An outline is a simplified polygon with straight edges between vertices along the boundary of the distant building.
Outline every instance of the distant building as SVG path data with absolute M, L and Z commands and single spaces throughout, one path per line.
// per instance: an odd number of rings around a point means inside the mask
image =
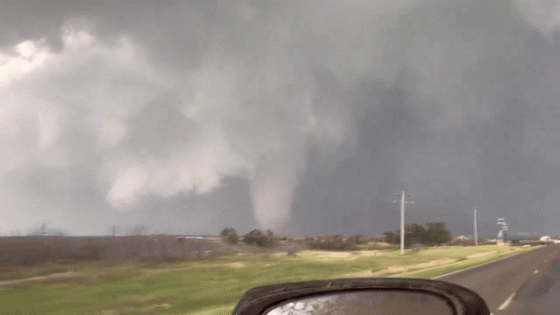
M 464 236 L 466 235 L 462 235 L 455 237 L 455 240 L 461 240 L 459 241 L 469 240 L 472 238 L 468 237 Z

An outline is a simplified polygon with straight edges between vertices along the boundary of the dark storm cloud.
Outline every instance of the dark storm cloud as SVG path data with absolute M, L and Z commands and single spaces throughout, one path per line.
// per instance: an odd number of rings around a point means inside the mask
M 555 7 L 539 2 L 491 0 L 479 2 L 391 0 L 363 1 L 324 1 L 164 1 L 135 3 L 100 1 L 3 2 L 0 6 L 0 45 L 4 50 L 0 80 L 7 107 L 0 117 L 13 123 L 4 126 L 2 161 L 13 161 L 3 166 L 5 181 L 24 177 L 10 192 L 5 213 L 12 218 L 0 229 L 21 228 L 48 219 L 73 233 L 104 233 L 111 224 L 151 222 L 156 230 L 213 233 L 225 225 L 247 230 L 256 225 L 305 234 L 340 232 L 378 234 L 397 228 L 396 206 L 388 201 L 401 189 L 413 191 L 416 204 L 409 214 L 412 222 L 446 221 L 455 233 L 469 233 L 472 206 L 481 207 L 480 219 L 488 223 L 486 233 L 492 233 L 491 224 L 497 217 L 506 217 L 512 230 L 552 232 L 557 220 L 552 218 L 560 175 L 558 141 L 558 111 L 559 57 L 555 36 Z M 20 201 L 31 191 L 39 204 L 48 195 L 42 215 L 33 203 Z M 57 189 L 66 193 L 49 195 L 49 184 L 66 179 Z M 87 228 L 80 221 L 93 222 Z
M 438 59 L 424 76 L 413 58 L 427 58 L 424 53 L 409 54 L 408 63 L 413 83 L 404 87 L 398 80 L 393 86 L 381 87 L 375 76 L 368 84 L 358 84 L 349 94 L 358 96 L 357 104 L 371 110 L 359 129 L 359 138 L 368 140 L 359 144 L 355 155 L 338 168 L 335 175 L 323 180 L 337 183 L 325 190 L 332 192 L 344 191 L 340 194 L 326 194 L 315 206 L 312 216 L 322 215 L 323 228 L 328 231 L 346 232 L 350 229 L 359 232 L 377 233 L 391 224 L 397 229 L 396 209 L 394 205 L 374 203 L 372 199 L 390 199 L 392 193 L 404 188 L 415 192 L 416 205 L 409 211 L 409 218 L 417 222 L 446 221 L 455 233 L 472 233 L 470 226 L 472 209 L 475 205 L 484 209 L 482 216 L 491 223 L 485 226 L 484 233 L 493 234 L 492 220 L 505 216 L 519 231 L 538 232 L 554 229 L 547 211 L 541 205 L 558 191 L 558 167 L 543 155 L 550 147 L 534 137 L 543 137 L 541 120 L 546 120 L 550 130 L 553 124 L 545 111 L 556 111 L 557 105 L 545 105 L 553 100 L 558 80 L 542 78 L 558 71 L 557 47 L 520 19 L 511 3 L 495 1 L 468 7 L 442 5 L 429 13 L 421 9 L 400 16 L 400 29 L 408 31 L 407 38 L 398 44 L 400 53 L 420 38 L 443 48 L 443 52 L 431 51 Z M 438 81 L 438 74 L 442 74 L 439 86 L 430 86 L 425 82 Z M 453 50 L 454 47 L 466 47 L 467 51 Z M 313 206 L 304 203 L 302 212 Z M 446 80 L 456 84 L 451 87 Z

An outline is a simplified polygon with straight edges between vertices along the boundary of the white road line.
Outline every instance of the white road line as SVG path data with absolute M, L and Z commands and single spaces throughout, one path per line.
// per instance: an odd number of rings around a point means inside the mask
M 532 273 L 534 274 L 538 273 L 539 270 L 537 269 Z
M 512 294 L 499 306 L 498 310 L 503 310 L 507 308 L 512 301 L 515 294 L 514 292 L 513 294 Z

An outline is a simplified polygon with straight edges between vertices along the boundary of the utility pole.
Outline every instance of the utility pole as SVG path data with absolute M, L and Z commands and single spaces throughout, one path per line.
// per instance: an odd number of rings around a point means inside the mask
M 474 232 L 475 242 L 475 246 L 479 245 L 478 244 L 477 233 L 477 209 L 478 208 L 474 207 Z
M 401 230 L 400 245 L 401 255 L 404 254 L 404 246 L 405 226 L 404 222 L 405 208 L 405 192 L 403 189 L 401 196 Z
M 406 201 L 406 194 L 404 190 L 399 194 L 396 195 L 400 195 L 400 201 L 401 205 L 400 209 L 401 215 L 401 225 L 400 246 L 400 250 L 401 254 L 404 254 L 404 248 L 405 228 L 405 205 L 408 204 L 412 204 L 415 202 L 411 201 Z M 409 196 L 413 196 L 411 195 L 409 194 Z

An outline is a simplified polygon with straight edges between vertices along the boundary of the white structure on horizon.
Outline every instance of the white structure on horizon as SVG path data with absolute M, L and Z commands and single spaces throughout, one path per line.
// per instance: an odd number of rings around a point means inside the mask
M 498 218 L 497 225 L 501 225 L 501 229 L 498 234 L 498 239 L 504 239 L 505 241 L 505 237 L 508 230 L 508 227 L 506 222 L 504 218 Z
M 553 239 L 549 236 L 546 235 L 539 238 L 541 239 L 538 239 L 542 242 L 547 242 L 551 243 L 558 244 L 560 243 L 560 240 L 556 239 Z

